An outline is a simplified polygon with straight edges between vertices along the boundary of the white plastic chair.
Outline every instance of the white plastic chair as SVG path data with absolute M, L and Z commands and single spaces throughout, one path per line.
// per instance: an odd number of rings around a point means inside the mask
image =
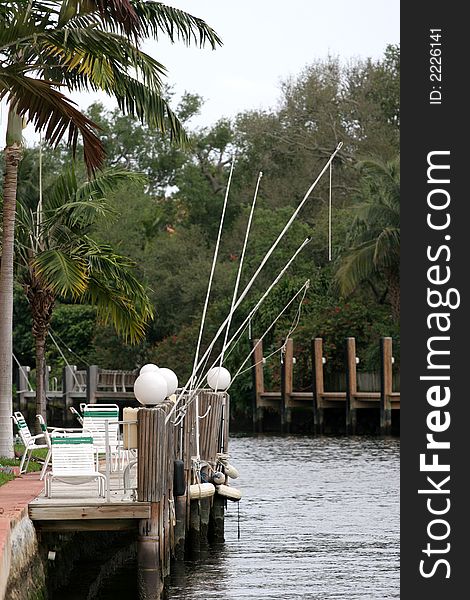
M 51 447 L 52 469 L 46 475 L 46 496 L 50 499 L 52 492 L 52 481 L 56 479 L 65 483 L 76 484 L 82 484 L 94 480 L 98 480 L 98 495 L 105 497 L 108 483 L 105 475 L 99 472 L 96 467 L 94 441 L 91 432 L 87 430 L 69 429 L 56 429 L 50 433 Z
M 111 455 L 111 466 L 112 470 L 117 470 L 120 465 L 120 461 L 122 454 L 122 442 L 119 438 L 119 407 L 115 404 L 87 404 L 83 410 L 83 428 L 88 430 L 92 433 L 95 449 L 98 454 L 106 454 L 106 421 L 108 421 L 108 442 Z
M 72 406 L 69 407 L 70 412 L 74 415 L 80 424 L 81 425 L 83 426 L 83 418 L 81 414 Z
M 38 420 L 45 439 L 46 444 L 48 448 L 48 452 L 43 466 L 41 472 L 40 476 L 40 480 L 43 480 L 48 466 L 51 458 L 51 441 L 49 432 L 43 417 L 40 415 L 35 415 Z
M 37 442 L 40 438 L 44 438 L 44 432 L 33 436 L 30 431 L 22 413 L 18 411 L 13 413 L 12 418 L 18 430 L 21 440 L 25 447 L 25 450 L 20 463 L 20 474 L 26 472 L 28 468 L 30 459 L 33 451 L 39 449 L 48 448 L 47 443 L 39 444 Z M 27 458 L 26 466 L 24 466 L 26 458 Z

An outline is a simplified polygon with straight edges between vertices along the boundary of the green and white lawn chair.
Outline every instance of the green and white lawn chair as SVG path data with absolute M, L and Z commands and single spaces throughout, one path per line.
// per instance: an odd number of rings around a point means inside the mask
M 52 481 L 56 479 L 65 483 L 76 484 L 83 484 L 94 480 L 98 480 L 98 495 L 105 497 L 108 483 L 105 475 L 99 472 L 96 466 L 94 441 L 91 432 L 85 429 L 56 429 L 50 433 L 51 447 L 52 469 L 46 475 L 46 496 L 50 499 L 52 492 Z
M 46 444 L 48 448 L 48 452 L 43 466 L 41 472 L 40 476 L 40 480 L 43 480 L 48 466 L 50 461 L 51 455 L 51 441 L 49 432 L 43 417 L 40 415 L 35 415 L 38 420 L 45 439 Z
M 118 470 L 122 466 L 122 462 L 124 455 L 122 451 L 122 441 L 120 440 L 119 417 L 119 407 L 115 404 L 87 404 L 83 410 L 83 428 L 88 430 L 92 433 L 95 449 L 98 454 L 106 454 L 106 420 L 108 423 L 108 442 L 110 454 L 110 466 L 113 471 Z
M 44 432 L 33 436 L 30 431 L 22 413 L 18 411 L 13 413 L 12 418 L 17 427 L 20 438 L 25 447 L 25 450 L 20 463 L 20 474 L 21 474 L 27 471 L 32 452 L 38 449 L 48 448 L 47 442 L 41 443 L 37 443 L 40 438 L 45 438 Z M 26 466 L 24 464 L 27 457 Z
M 72 406 L 69 407 L 70 412 L 74 415 L 80 424 L 81 425 L 83 426 L 83 416 Z

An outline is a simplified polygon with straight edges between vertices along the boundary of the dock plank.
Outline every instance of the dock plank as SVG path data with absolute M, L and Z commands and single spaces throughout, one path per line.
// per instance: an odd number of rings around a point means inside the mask
M 47 502 L 33 502 L 29 503 L 29 515 L 32 521 L 41 520 L 77 520 L 130 519 L 145 519 L 150 517 L 150 504 L 139 502 L 121 502 L 97 504 L 74 503 L 74 502 L 60 504 Z

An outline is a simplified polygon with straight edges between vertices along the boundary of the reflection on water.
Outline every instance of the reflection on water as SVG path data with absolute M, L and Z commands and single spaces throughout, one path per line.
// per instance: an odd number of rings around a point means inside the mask
M 300 599 L 323 600 L 382 600 L 399 597 L 399 441 L 395 439 L 277 437 L 233 438 L 230 445 L 231 461 L 241 473 L 240 479 L 233 483 L 243 489 L 244 497 L 240 504 L 241 539 L 237 538 L 237 504 L 229 503 L 226 524 L 226 544 L 214 549 L 201 561 L 178 565 L 173 571 L 168 587 L 168 600 L 296 600 Z M 131 583 L 135 571 L 122 571 L 100 598 L 135 598 L 135 591 L 124 592 L 125 582 Z

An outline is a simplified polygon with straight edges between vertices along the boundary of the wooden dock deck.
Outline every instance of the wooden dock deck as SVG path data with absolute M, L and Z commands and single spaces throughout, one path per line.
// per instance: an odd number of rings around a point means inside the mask
M 65 531 L 122 530 L 137 529 L 139 519 L 150 519 L 150 503 L 133 501 L 129 491 L 124 492 L 122 472 L 111 473 L 110 482 L 110 494 L 109 501 L 102 497 L 98 497 L 97 482 L 92 482 L 75 485 L 54 481 L 52 487 L 52 498 L 46 498 L 44 490 L 34 499 L 28 505 L 29 516 L 37 528 L 46 531 Z M 136 487 L 136 469 L 133 469 L 134 481 L 131 480 L 131 486 Z

